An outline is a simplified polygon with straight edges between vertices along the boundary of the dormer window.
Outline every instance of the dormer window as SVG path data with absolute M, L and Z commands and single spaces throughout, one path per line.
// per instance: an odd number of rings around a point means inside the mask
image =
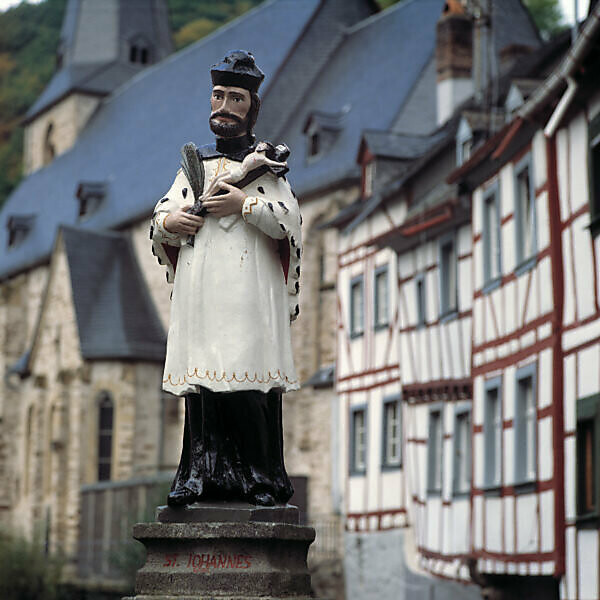
M 151 47 L 147 40 L 142 36 L 136 36 L 130 41 L 129 48 L 129 62 L 143 65 L 151 63 Z
M 372 195 L 373 191 L 374 178 L 375 172 L 375 165 L 374 160 L 364 165 L 363 170 L 363 197 L 368 198 Z
M 317 159 L 323 155 L 335 141 L 339 133 L 343 127 L 343 122 L 345 115 L 350 111 L 350 106 L 346 105 L 338 113 L 327 113 L 319 111 L 315 111 L 309 114 L 304 126 L 303 131 L 307 139 L 307 147 L 306 152 L 308 161 L 311 162 Z
M 9 249 L 17 246 L 23 242 L 32 228 L 35 219 L 35 215 L 14 215 L 9 218 L 7 223 L 8 237 L 8 241 L 7 245 Z
M 456 162 L 458 167 L 468 161 L 471 155 L 473 142 L 473 132 L 467 119 L 463 117 L 460 122 L 456 136 Z
M 309 157 L 313 157 L 318 155 L 320 150 L 320 138 L 319 133 L 320 132 L 316 131 L 311 134 L 310 138 L 309 147 L 309 154 L 308 152 Z
M 95 212 L 98 208 L 106 195 L 106 182 L 81 182 L 77 189 L 76 196 L 79 201 L 79 211 L 78 215 L 80 220 L 84 219 Z

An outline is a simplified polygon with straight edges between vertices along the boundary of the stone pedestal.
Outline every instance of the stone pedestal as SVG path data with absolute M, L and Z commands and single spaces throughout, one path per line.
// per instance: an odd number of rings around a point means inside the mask
M 310 596 L 311 584 L 306 560 L 309 546 L 316 536 L 313 528 L 299 525 L 298 509 L 292 506 L 260 507 L 239 503 L 206 504 L 198 503 L 182 508 L 158 507 L 156 522 L 135 524 L 133 536 L 145 545 L 147 552 L 146 563 L 138 572 L 136 578 L 136 596 L 127 600 L 265 600 L 274 599 L 305 600 Z

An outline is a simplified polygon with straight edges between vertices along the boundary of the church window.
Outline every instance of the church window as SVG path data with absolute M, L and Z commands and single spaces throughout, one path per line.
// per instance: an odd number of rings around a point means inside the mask
M 129 42 L 129 62 L 145 65 L 150 63 L 152 58 L 151 46 L 147 40 L 143 36 L 137 35 Z
M 43 162 L 44 166 L 49 164 L 55 158 L 56 152 L 54 138 L 54 125 L 51 121 L 47 127 L 44 141 L 43 154 Z
M 350 427 L 351 431 L 350 444 L 350 474 L 357 475 L 362 475 L 366 473 L 367 445 L 367 411 L 366 406 L 362 405 L 351 408 L 351 418 Z
M 98 481 L 111 480 L 111 475 L 112 460 L 113 430 L 114 404 L 110 393 L 104 391 L 100 393 L 98 400 L 98 451 L 97 455 L 98 477 Z

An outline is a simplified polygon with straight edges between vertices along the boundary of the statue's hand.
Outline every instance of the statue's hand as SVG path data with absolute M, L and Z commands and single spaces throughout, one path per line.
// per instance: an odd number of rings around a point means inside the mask
M 175 233 L 189 235 L 195 235 L 204 222 L 204 218 L 199 216 L 192 215 L 187 212 L 194 204 L 187 204 L 167 216 L 164 222 L 164 227 L 171 233 Z
M 240 213 L 244 202 L 248 195 L 238 188 L 223 181 L 218 181 L 219 187 L 227 192 L 221 195 L 207 197 L 203 204 L 208 213 L 216 217 L 222 217 Z

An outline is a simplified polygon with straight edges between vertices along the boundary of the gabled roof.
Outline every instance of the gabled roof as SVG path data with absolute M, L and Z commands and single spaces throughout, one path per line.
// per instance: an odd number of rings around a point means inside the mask
M 319 4 L 319 0 L 273 0 L 263 4 L 193 45 L 138 74 L 104 101 L 71 150 L 56 158 L 50 165 L 35 172 L 23 180 L 0 210 L 0 279 L 48 259 L 58 225 L 78 223 L 78 203 L 74 194 L 81 181 L 107 181 L 106 197 L 98 210 L 81 224 L 86 229 L 115 228 L 150 214 L 155 203 L 170 185 L 179 166 L 181 145 L 192 140 L 199 145 L 215 140 L 208 127 L 208 104 L 211 86 L 209 67 L 234 48 L 250 48 L 265 75 L 267 83 L 291 49 Z M 32 213 L 39 217 L 25 242 L 7 251 L 7 221 L 11 215 Z
M 291 184 L 299 195 L 305 195 L 348 178 L 358 178 L 359 171 L 355 161 L 362 130 L 367 128 L 382 130 L 389 129 L 422 71 L 431 58 L 434 50 L 436 25 L 444 4 L 444 0 L 407 0 L 371 17 L 348 29 L 322 71 L 313 83 L 297 112 L 281 132 L 280 137 L 292 150 L 289 162 Z M 308 140 L 302 129 L 309 116 L 317 111 L 329 114 L 338 114 L 348 104 L 349 108 L 343 119 L 343 128 L 330 148 L 318 160 L 306 161 Z M 423 123 L 424 131 L 431 124 Z
M 164 360 L 166 337 L 136 260 L 130 240 L 127 235 L 111 232 L 93 232 L 78 228 L 65 226 L 61 228 L 71 279 L 73 303 L 77 320 L 81 353 L 83 359 L 130 359 L 160 361 Z
M 173 49 L 168 23 L 167 7 L 164 0 L 101 0 L 68 0 L 60 36 L 58 53 L 61 58 L 62 64 L 40 96 L 27 112 L 25 122 L 31 121 L 35 116 L 47 109 L 71 92 L 80 92 L 96 95 L 104 95 L 109 93 L 147 65 L 130 62 L 128 42 L 135 37 L 142 38 L 150 44 L 152 62 L 156 62 L 167 56 Z

